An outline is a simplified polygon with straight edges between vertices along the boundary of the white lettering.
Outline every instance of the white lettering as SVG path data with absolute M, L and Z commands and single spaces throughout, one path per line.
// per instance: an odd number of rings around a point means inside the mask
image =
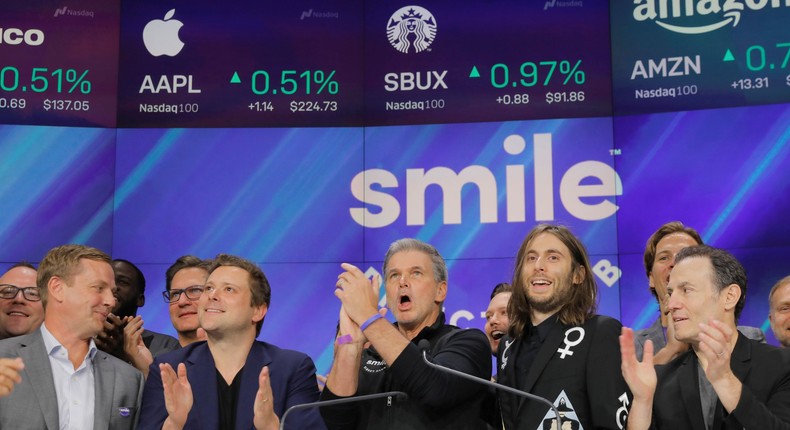
M 171 77 L 163 74 L 159 79 L 157 84 L 154 86 L 154 80 L 151 75 L 146 75 L 140 87 L 139 93 L 149 92 L 153 94 L 164 92 L 171 94 L 178 93 L 178 88 L 186 88 L 188 93 L 201 93 L 201 90 L 193 88 L 193 75 L 174 75 Z
M 572 166 L 561 180 L 560 189 L 560 198 L 567 211 L 579 219 L 590 221 L 604 219 L 614 214 L 620 208 L 608 199 L 601 199 L 597 204 L 587 204 L 582 201 L 581 197 L 614 197 L 622 194 L 622 183 L 619 176 L 611 167 L 604 163 L 597 161 L 584 161 Z M 587 178 L 596 178 L 596 184 L 582 185 L 582 181 Z
M 0 28 L 0 43 L 11 45 L 19 45 L 23 43 L 30 46 L 38 46 L 43 44 L 44 40 L 44 34 L 42 30 L 36 29 L 29 29 L 24 31 L 17 28 Z
M 437 185 L 442 189 L 444 213 L 443 224 L 461 224 L 461 192 L 464 185 L 468 183 L 474 183 L 479 188 L 480 202 L 480 223 L 497 223 L 497 190 L 496 181 L 491 171 L 484 167 L 473 165 L 465 168 L 457 174 L 447 167 L 436 167 L 426 171 L 422 169 L 407 169 L 407 225 L 425 225 L 425 192 L 427 187 L 431 185 Z
M 406 169 L 406 195 L 405 200 L 406 226 L 426 225 L 426 202 L 435 198 L 434 185 L 441 194 L 442 223 L 448 225 L 462 223 L 462 199 L 464 187 L 468 184 L 476 185 L 479 196 L 479 223 L 498 223 L 498 185 L 494 174 L 486 166 L 470 165 L 457 172 L 447 167 L 439 166 L 428 169 L 418 168 Z M 622 194 L 622 185 L 619 175 L 607 164 L 591 160 L 574 164 L 561 178 L 559 192 L 564 207 L 573 216 L 583 220 L 600 220 L 612 215 L 619 209 L 611 198 Z M 371 169 L 357 174 L 351 182 L 351 193 L 364 206 L 349 208 L 353 220 L 364 227 L 378 228 L 393 224 L 401 215 L 399 199 L 381 189 L 386 188 L 398 188 L 399 182 L 394 173 L 381 169 Z M 552 137 L 551 133 L 536 133 L 533 137 L 534 193 L 535 221 L 550 221 L 554 219 L 554 191 Z M 526 222 L 526 188 L 524 163 L 505 166 L 505 187 L 507 222 Z M 520 155 L 526 146 L 522 136 L 512 135 L 503 140 L 505 151 L 512 155 Z M 365 204 L 381 207 L 381 211 L 371 212 Z M 590 198 L 599 198 L 594 202 L 590 202 Z
M 592 269 L 595 275 L 605 283 L 608 287 L 612 287 L 620 278 L 623 272 L 616 266 L 606 259 L 603 259 L 598 261 Z
M 365 208 L 350 208 L 349 211 L 353 220 L 358 224 L 365 227 L 376 228 L 383 227 L 392 224 L 400 214 L 400 204 L 396 198 L 386 193 L 374 190 L 372 186 L 377 183 L 382 188 L 395 188 L 399 185 L 397 179 L 391 172 L 381 169 L 370 169 L 359 173 L 352 179 L 351 186 L 352 195 L 362 202 L 371 204 L 382 208 L 378 213 L 374 213 Z

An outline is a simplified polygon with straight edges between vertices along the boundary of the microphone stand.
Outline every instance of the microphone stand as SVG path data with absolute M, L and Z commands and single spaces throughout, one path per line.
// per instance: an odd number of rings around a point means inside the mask
M 387 397 L 394 397 L 399 401 L 403 401 L 408 400 L 408 396 L 405 392 L 397 391 L 386 392 L 335 399 L 294 405 L 287 409 L 280 420 L 279 430 L 284 430 L 285 426 L 285 421 L 290 412 L 295 410 L 336 405 L 340 404 L 357 402 Z
M 550 401 L 542 397 L 516 389 L 481 378 L 464 373 L 457 370 L 436 364 L 430 361 L 427 356 L 427 351 L 423 348 L 423 357 L 425 362 L 431 367 L 442 371 L 447 372 L 465 379 L 481 383 L 495 389 L 500 390 L 522 397 L 533 400 L 539 401 L 548 405 L 554 411 L 558 430 L 562 429 L 562 423 L 559 412 L 555 405 Z

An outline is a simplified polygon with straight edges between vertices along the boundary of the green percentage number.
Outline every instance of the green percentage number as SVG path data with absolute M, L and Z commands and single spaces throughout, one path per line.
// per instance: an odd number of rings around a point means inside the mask
M 746 49 L 746 62 L 747 68 L 751 71 L 762 71 L 766 66 L 767 61 L 766 58 L 766 51 L 764 47 L 759 45 L 753 45 Z M 790 43 L 778 43 L 774 45 L 778 48 L 784 48 L 786 51 L 782 62 L 779 69 L 785 69 L 790 61 Z M 770 63 L 770 68 L 772 69 L 776 66 Z
M 586 82 L 586 75 L 584 71 L 580 70 L 581 60 L 576 61 L 572 66 L 571 61 L 563 60 L 561 61 L 541 61 L 536 64 L 535 62 L 524 62 L 519 67 L 520 80 L 514 81 L 510 81 L 510 69 L 506 64 L 498 63 L 492 66 L 490 75 L 491 85 L 496 88 L 504 88 L 510 86 L 514 87 L 518 86 L 531 87 L 539 83 L 542 76 L 542 86 L 548 86 L 558 69 L 559 75 L 564 76 L 562 85 L 566 85 L 572 81 L 580 86 Z
M 279 91 L 285 94 L 290 95 L 297 93 L 300 88 L 300 82 L 305 94 L 310 95 L 313 91 L 315 85 L 319 88 L 315 89 L 315 94 L 320 94 L 325 91 L 333 95 L 338 93 L 339 89 L 339 83 L 334 79 L 335 71 L 332 71 L 327 74 L 321 70 L 312 71 L 308 70 L 297 75 L 297 71 L 293 70 L 282 70 L 281 75 Z M 263 70 L 253 72 L 251 82 L 252 92 L 257 95 L 261 95 L 268 94 L 270 90 L 276 95 L 278 89 L 271 89 L 271 81 L 269 73 Z

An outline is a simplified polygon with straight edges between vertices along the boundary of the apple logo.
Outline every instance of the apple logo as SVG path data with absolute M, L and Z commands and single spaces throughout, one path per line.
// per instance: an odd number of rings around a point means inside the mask
M 164 20 L 155 19 L 147 23 L 143 31 L 143 39 L 145 46 L 151 55 L 156 56 L 166 55 L 169 56 L 176 56 L 183 48 L 184 44 L 179 38 L 178 32 L 184 24 L 179 20 L 171 19 L 174 15 L 176 9 L 172 9 L 166 13 Z

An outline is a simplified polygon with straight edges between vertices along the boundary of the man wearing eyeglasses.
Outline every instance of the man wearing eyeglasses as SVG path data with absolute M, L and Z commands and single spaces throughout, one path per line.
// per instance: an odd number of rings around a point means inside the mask
M 201 340 L 206 340 L 206 333 L 199 327 L 197 302 L 202 292 L 202 288 L 208 277 L 208 265 L 211 260 L 203 260 L 193 255 L 186 255 L 181 257 L 166 270 L 166 289 L 163 293 L 165 301 L 169 303 L 169 312 L 172 323 L 178 335 L 178 341 L 182 347 Z
M 39 291 L 36 285 L 36 270 L 31 264 L 22 262 L 14 265 L 0 277 L 0 339 L 23 335 L 38 329 L 44 319 L 44 311 L 41 301 Z

